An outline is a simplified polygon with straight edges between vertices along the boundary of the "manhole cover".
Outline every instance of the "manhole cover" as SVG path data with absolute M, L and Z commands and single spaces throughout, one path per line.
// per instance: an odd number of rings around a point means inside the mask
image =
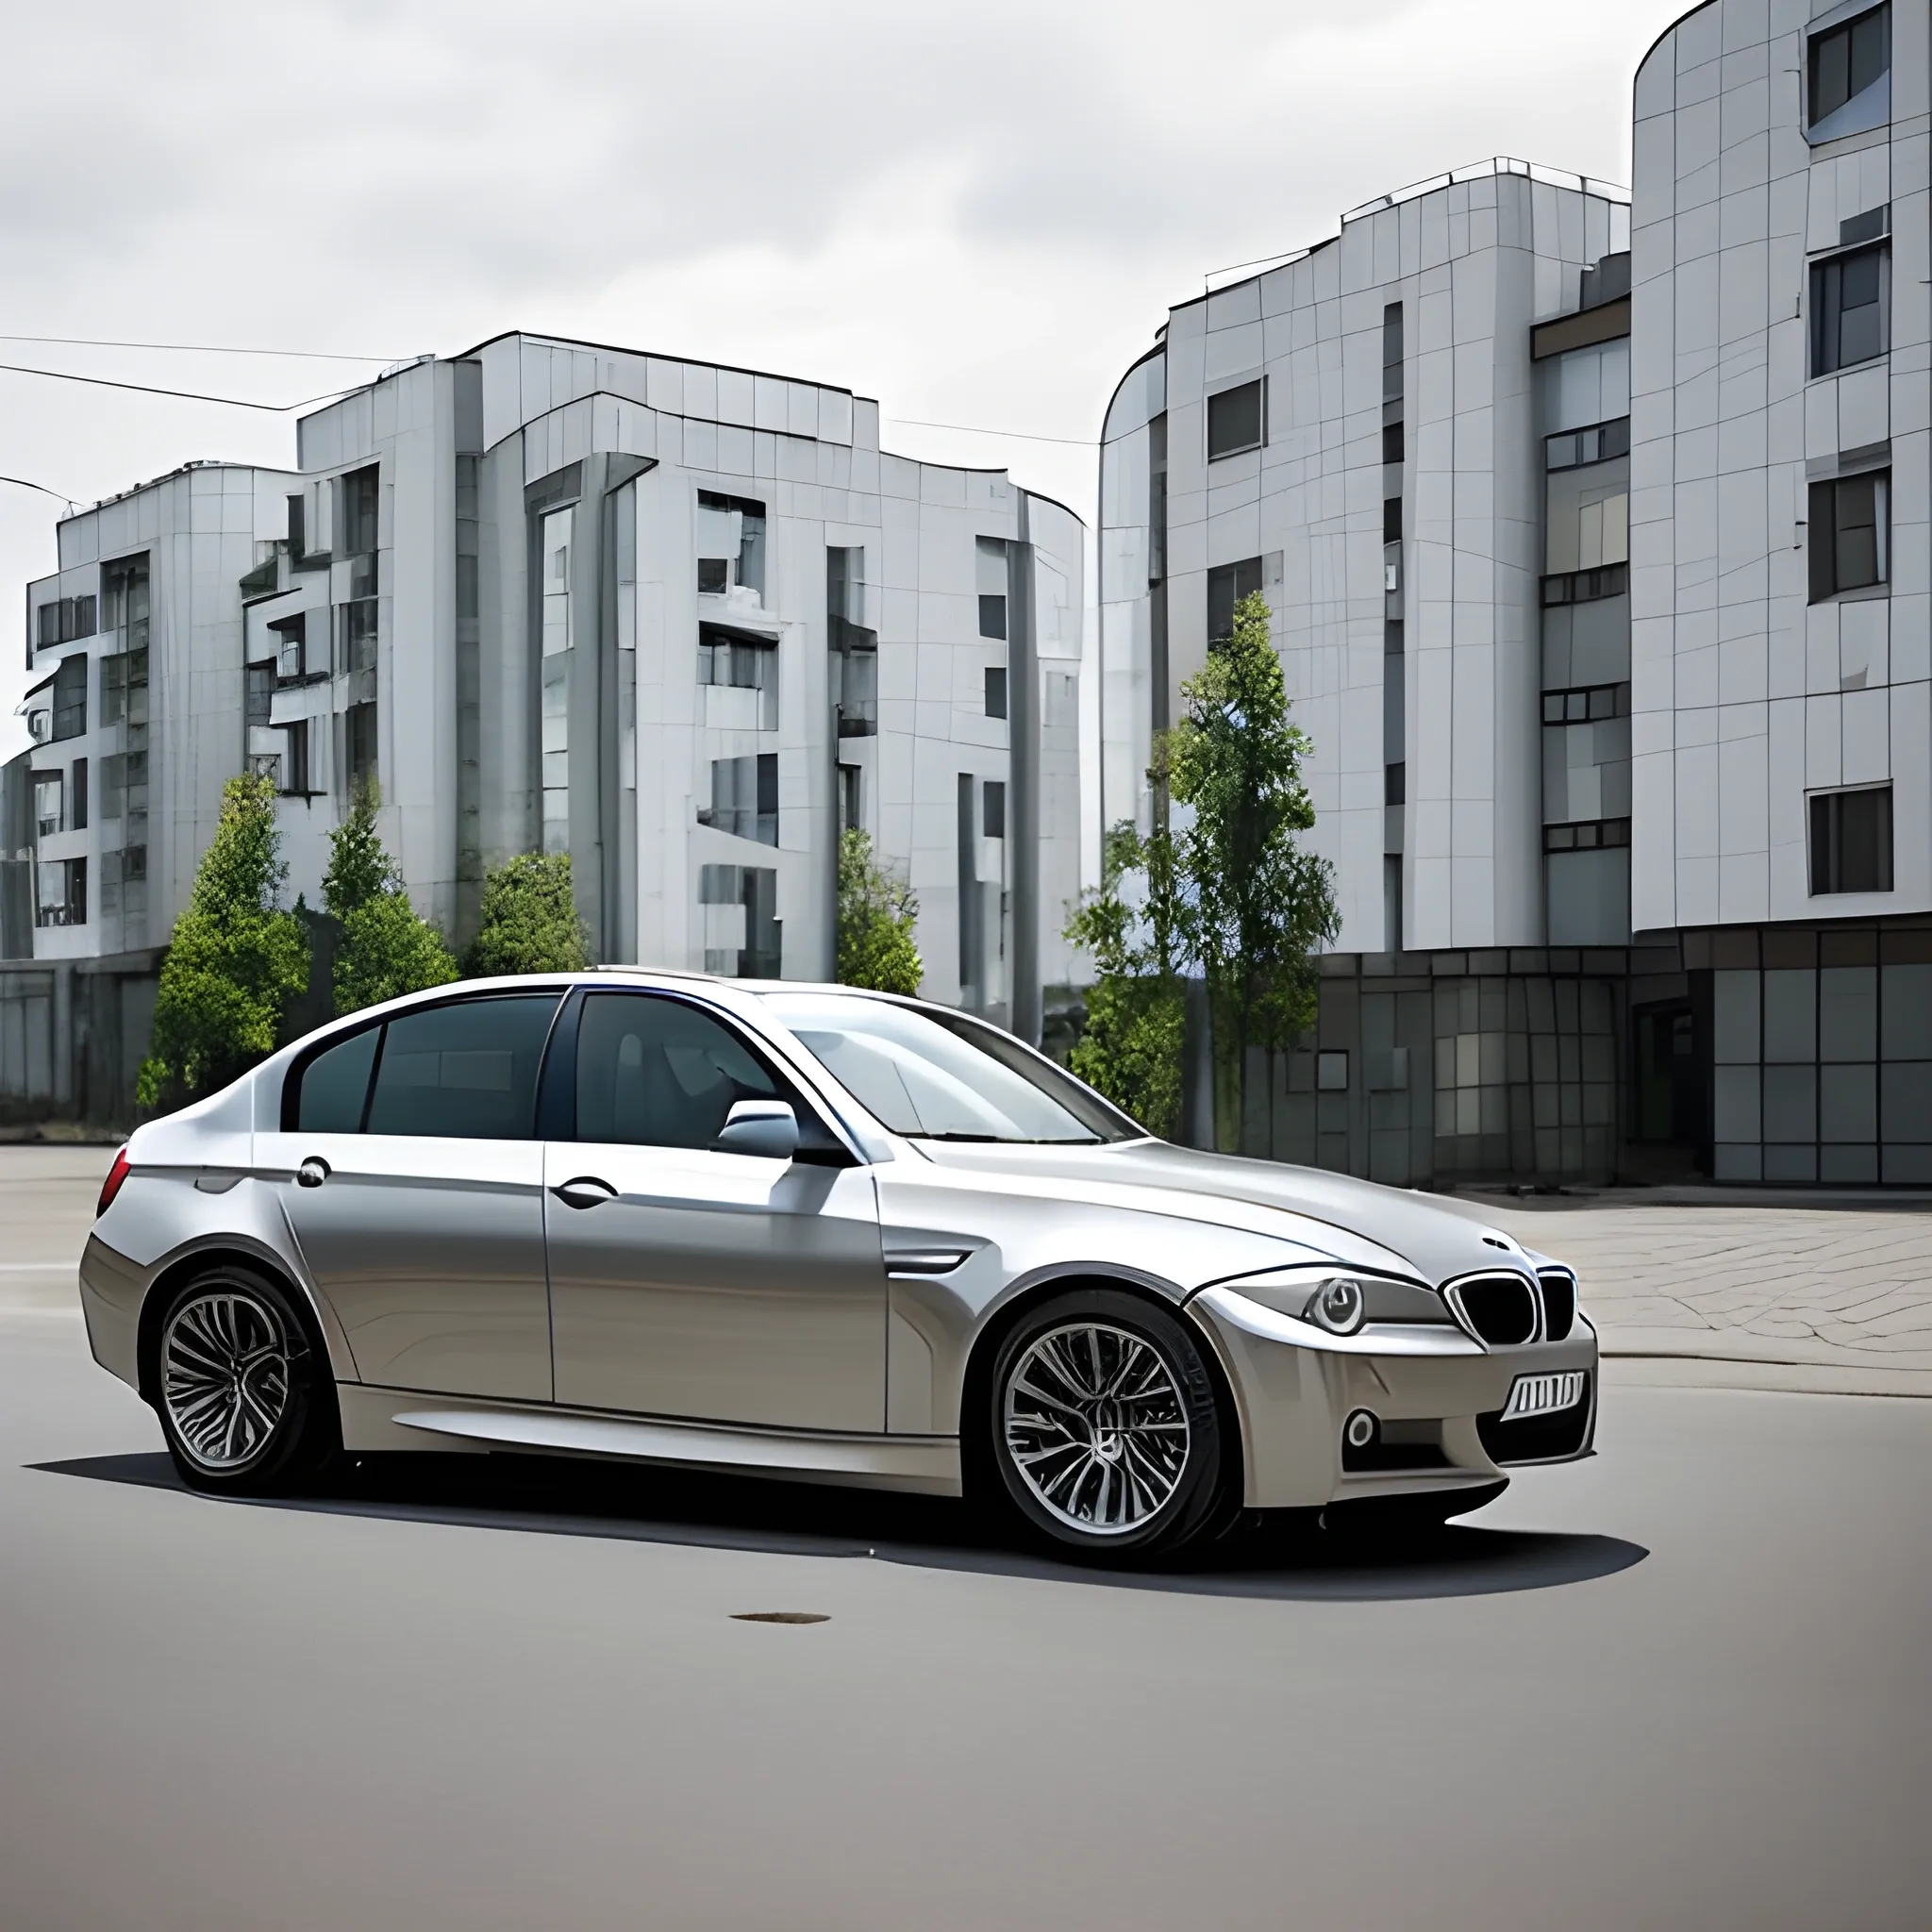
M 829 1621 L 828 1615 L 822 1613 L 784 1610 L 732 1613 L 732 1620 L 767 1624 L 810 1624 Z

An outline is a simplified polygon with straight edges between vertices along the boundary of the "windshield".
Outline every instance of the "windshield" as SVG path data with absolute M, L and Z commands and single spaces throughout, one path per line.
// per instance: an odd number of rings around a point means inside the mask
M 1144 1138 L 1144 1130 L 1073 1079 L 997 1028 L 958 1016 L 938 1014 L 865 997 L 818 993 L 762 994 L 776 1017 L 853 1096 L 891 1131 L 911 1138 L 1031 1144 L 1091 1144 Z

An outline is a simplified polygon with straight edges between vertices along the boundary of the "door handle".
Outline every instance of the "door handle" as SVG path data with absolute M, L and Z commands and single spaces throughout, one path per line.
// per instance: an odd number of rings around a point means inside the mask
M 617 1191 L 602 1179 L 590 1176 L 580 1176 L 559 1184 L 551 1191 L 567 1207 L 579 1209 L 591 1208 L 617 1198 Z
M 320 1187 L 331 1172 L 328 1162 L 319 1157 L 309 1157 L 300 1164 L 295 1175 L 298 1184 L 306 1188 Z

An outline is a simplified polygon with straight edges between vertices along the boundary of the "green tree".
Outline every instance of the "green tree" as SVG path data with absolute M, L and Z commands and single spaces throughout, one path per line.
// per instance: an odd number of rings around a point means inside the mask
M 381 844 L 376 824 L 379 796 L 373 777 L 358 786 L 347 817 L 331 834 L 332 857 L 323 882 L 325 905 L 341 928 L 333 966 L 334 1007 L 338 1016 L 404 994 L 447 983 L 458 977 L 458 966 L 439 930 L 414 911 L 396 864 Z
M 1185 988 L 1181 971 L 1183 936 L 1174 843 L 1161 808 L 1150 835 L 1143 839 L 1129 822 L 1112 827 L 1104 841 L 1102 884 L 1074 907 L 1064 935 L 1093 960 L 1097 975 L 1087 995 L 1085 1029 L 1067 1058 L 1070 1069 L 1159 1137 L 1171 1138 L 1180 1130 Z M 1164 796 L 1157 781 L 1157 802 Z
M 216 832 L 200 864 L 188 906 L 175 924 L 158 989 L 151 1050 L 138 1075 L 137 1103 L 144 1112 L 166 1112 L 222 1088 L 274 1051 L 285 1012 L 308 983 L 308 943 L 301 922 L 278 904 L 288 871 L 280 859 L 274 787 L 263 777 L 243 775 L 226 781 Z
M 526 854 L 488 872 L 482 890 L 478 933 L 466 958 L 467 972 L 477 977 L 586 969 L 591 963 L 589 932 L 576 911 L 568 854 Z
M 839 849 L 837 978 L 842 984 L 908 995 L 916 994 L 923 976 L 923 962 L 913 937 L 919 906 L 910 887 L 877 861 L 870 836 L 856 827 L 843 832 Z
M 1313 950 L 1339 933 L 1331 864 L 1304 848 L 1297 835 L 1313 827 L 1315 813 L 1300 772 L 1312 742 L 1291 722 L 1281 664 L 1269 638 L 1269 606 L 1255 592 L 1236 606 L 1231 635 L 1213 645 L 1202 672 L 1182 687 L 1186 713 L 1170 736 L 1168 757 L 1172 798 L 1193 808 L 1192 822 L 1175 839 L 1190 951 L 1206 977 L 1211 1016 L 1218 1144 L 1240 1145 L 1249 1047 L 1284 1048 L 1314 1023 L 1317 992 Z

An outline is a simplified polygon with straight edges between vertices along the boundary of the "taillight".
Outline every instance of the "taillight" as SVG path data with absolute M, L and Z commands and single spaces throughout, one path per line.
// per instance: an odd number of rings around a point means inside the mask
M 107 1211 L 113 1202 L 130 1171 L 127 1148 L 124 1145 L 118 1152 L 101 1189 L 96 1212 L 97 1219 Z

